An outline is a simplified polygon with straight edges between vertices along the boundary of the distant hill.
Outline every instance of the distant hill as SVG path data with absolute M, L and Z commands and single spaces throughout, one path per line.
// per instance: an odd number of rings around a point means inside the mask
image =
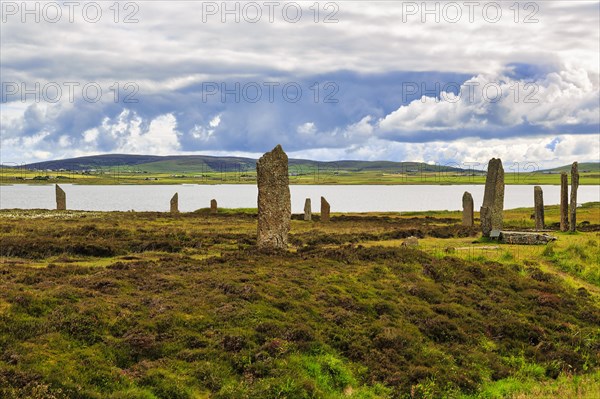
M 23 166 L 28 169 L 50 170 L 72 170 L 109 169 L 118 168 L 155 173 L 164 173 L 168 172 L 179 173 L 185 172 L 189 173 L 238 171 L 255 170 L 256 164 L 256 159 L 240 157 L 220 157 L 200 155 L 185 155 L 163 156 L 110 154 L 102 155 L 81 157 L 68 159 L 39 162 Z M 366 171 L 399 172 L 417 172 L 464 171 L 463 169 L 416 162 L 364 161 L 343 160 L 332 162 L 326 162 L 298 159 L 289 159 L 290 172 L 312 170 L 332 170 L 354 172 Z
M 163 157 L 157 156 L 114 154 L 107 154 L 105 155 L 89 156 L 59 160 L 45 161 L 24 165 L 28 169 L 50 169 L 55 170 L 59 169 L 76 170 L 84 170 L 94 168 L 102 168 L 113 167 L 119 165 L 138 165 L 158 161 Z
M 600 172 L 600 162 L 589 162 L 585 163 L 579 163 L 578 166 L 579 172 Z M 564 166 L 558 167 L 553 169 L 549 169 L 548 171 L 557 172 L 570 172 L 571 168 L 571 165 L 566 165 Z
M 23 167 L 30 169 L 72 170 L 109 169 L 119 168 L 123 170 L 142 171 L 153 173 L 188 173 L 250 171 L 256 170 L 256 159 L 241 157 L 222 157 L 202 155 L 180 155 L 166 156 L 111 154 L 90 156 L 59 160 L 47 161 L 29 164 Z M 376 171 L 392 173 L 405 172 L 446 172 L 450 171 L 465 172 L 469 170 L 453 167 L 447 167 L 416 162 L 368 161 L 344 160 L 332 162 L 325 162 L 301 159 L 289 159 L 290 173 L 320 170 L 347 172 Z M 579 172 L 600 172 L 600 163 L 595 162 L 579 163 Z M 559 167 L 539 172 L 553 172 L 570 171 L 571 164 Z

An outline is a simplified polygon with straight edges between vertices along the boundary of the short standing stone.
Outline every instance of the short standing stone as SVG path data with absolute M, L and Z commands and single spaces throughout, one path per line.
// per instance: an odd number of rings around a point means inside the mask
M 175 213 L 179 212 L 178 205 L 178 193 L 175 193 L 173 197 L 171 198 L 170 203 L 170 211 L 171 213 Z
M 543 192 L 541 186 L 534 186 L 534 197 L 535 219 L 535 229 L 538 231 L 545 229 L 544 216 L 544 209 Z
M 418 240 L 418 238 L 413 236 L 411 236 L 406 239 L 406 240 L 402 242 L 401 246 L 404 247 L 416 247 L 419 245 Z
M 258 219 L 257 246 L 262 249 L 286 249 L 288 242 L 288 234 L 290 229 L 291 211 L 291 200 L 289 187 L 288 158 L 281 146 L 277 145 L 272 151 L 264 154 L 257 162 L 258 206 Z
M 577 197 L 577 192 L 579 184 L 578 162 L 573 162 L 571 170 L 571 185 L 570 208 L 570 231 L 575 232 L 577 226 L 576 219 Z
M 307 221 L 311 221 L 312 217 L 311 203 L 311 199 L 310 198 L 306 198 L 304 208 L 304 220 Z
M 482 232 L 484 237 L 489 237 L 492 230 L 501 230 L 503 223 L 504 184 L 504 172 L 501 160 L 493 158 L 489 161 L 483 202 L 480 212 L 480 216 Z
M 560 203 L 560 230 L 564 232 L 569 230 L 569 217 L 568 215 L 569 211 L 568 206 L 569 208 L 568 199 L 568 177 L 566 172 L 561 172 L 561 180 Z
M 66 194 L 59 185 L 55 185 L 56 206 L 57 211 L 58 210 L 66 210 Z
M 330 205 L 324 197 L 321 197 L 321 206 L 320 217 L 322 222 L 329 222 L 330 218 Z
M 473 226 L 474 222 L 474 202 L 472 196 L 469 192 L 464 192 L 462 199 L 462 205 L 463 209 L 462 214 L 462 225 L 467 226 Z
M 218 212 L 218 208 L 216 199 L 212 199 L 210 202 L 210 213 L 212 214 L 216 214 Z

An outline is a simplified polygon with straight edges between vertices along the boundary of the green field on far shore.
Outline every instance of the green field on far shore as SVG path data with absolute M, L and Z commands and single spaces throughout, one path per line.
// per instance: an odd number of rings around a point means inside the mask
M 104 173 L 86 174 L 79 172 L 44 172 L 14 169 L 5 169 L 0 171 L 0 184 L 43 184 L 56 183 L 94 185 L 133 184 L 256 184 L 256 173 L 252 171 L 246 172 L 215 172 L 193 173 L 150 172 L 146 173 L 116 170 Z M 394 185 L 437 184 L 441 185 L 464 184 L 485 184 L 485 175 L 480 173 L 470 174 L 459 172 L 387 173 L 379 171 L 337 171 L 328 170 L 299 174 L 290 169 L 290 184 L 343 185 Z M 532 173 L 507 171 L 505 175 L 505 183 L 511 185 L 560 185 L 560 174 L 537 172 Z M 600 172 L 582 172 L 580 176 L 580 185 L 600 185 Z

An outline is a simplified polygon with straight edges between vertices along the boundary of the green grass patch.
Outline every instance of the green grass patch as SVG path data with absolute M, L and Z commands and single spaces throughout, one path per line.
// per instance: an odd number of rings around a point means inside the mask
M 0 211 L 0 397 L 62 398 L 506 398 L 550 395 L 557 392 L 573 397 L 598 386 L 600 305 L 593 284 L 584 282 L 586 268 L 565 272 L 558 263 L 575 260 L 589 266 L 597 260 L 596 231 L 585 231 L 574 235 L 558 233 L 559 239 L 553 246 L 501 246 L 500 250 L 462 251 L 460 247 L 498 245 L 478 241 L 477 230 L 460 226 L 457 218 L 446 215 L 335 215 L 328 224 L 291 220 L 290 251 L 268 254 L 256 251 L 256 211 L 223 211 L 214 216 L 203 212 L 175 214 L 149 212 L 81 213 Z M 407 236 L 419 236 L 418 249 L 399 247 Z M 509 223 L 523 216 L 525 210 L 508 218 Z

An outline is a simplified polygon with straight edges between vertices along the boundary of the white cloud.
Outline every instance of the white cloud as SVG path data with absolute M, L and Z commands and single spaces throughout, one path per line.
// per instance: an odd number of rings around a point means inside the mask
M 58 145 L 61 147 L 66 148 L 71 146 L 72 145 L 71 138 L 67 135 L 61 135 L 58 141 Z
M 214 128 L 218 127 L 221 122 L 221 115 L 217 115 L 209 122 L 209 126 L 212 128 Z
M 94 143 L 98 137 L 99 136 L 99 132 L 97 128 L 93 128 L 93 129 L 86 130 L 83 134 L 83 141 L 86 143 Z
M 3 160 L 6 154 L 11 154 L 13 159 L 28 162 L 49 158 L 51 156 L 58 158 L 96 154 L 104 152 L 163 155 L 173 154 L 180 150 L 179 135 L 177 128 L 177 120 L 173 114 L 164 114 L 149 120 L 144 120 L 132 110 L 124 109 L 115 119 L 105 118 L 99 126 L 86 130 L 80 135 L 71 136 L 64 134 L 54 134 L 52 130 L 42 129 L 34 134 L 30 135 L 2 138 L 1 152 Z M 30 107 L 36 118 L 41 118 L 41 124 L 52 125 L 52 117 L 47 116 L 48 112 L 43 112 L 35 104 Z
M 205 143 L 210 141 L 214 141 L 216 138 L 215 136 L 216 128 L 218 128 L 221 123 L 221 119 L 222 115 L 218 114 L 209 121 L 208 126 L 203 126 L 198 124 L 194 125 L 194 127 L 190 132 L 193 138 Z
M 136 154 L 169 155 L 179 150 L 180 146 L 178 137 L 176 117 L 172 114 L 164 114 L 150 121 L 147 129 L 143 130 L 141 126 L 142 122 L 141 118 L 136 115 L 131 119 L 125 131 L 123 129 L 123 121 L 121 118 L 115 126 L 117 128 L 113 130 L 109 127 L 109 131 L 118 132 L 120 144 L 115 151 L 120 152 Z M 105 127 L 110 125 L 104 124 Z
M 487 140 L 484 147 L 478 139 L 467 139 L 451 142 L 436 141 L 425 143 L 404 143 L 372 138 L 365 143 L 344 148 L 322 148 L 292 152 L 288 156 L 295 158 L 314 158 L 331 161 L 343 159 L 413 161 L 442 164 L 459 163 L 465 166 L 482 167 L 493 157 L 500 157 L 503 161 L 505 169 L 520 167 L 527 165 L 542 169 L 560 166 L 574 161 L 585 162 L 594 162 L 599 160 L 600 148 L 600 142 L 597 135 L 558 135 L 558 142 L 553 150 L 547 147 L 554 139 L 546 137 L 495 139 Z
M 315 124 L 312 122 L 307 122 L 297 127 L 296 132 L 301 135 L 307 136 L 311 136 L 315 134 L 317 130 Z
M 506 75 L 477 75 L 463 84 L 458 96 L 444 92 L 440 99 L 425 96 L 397 109 L 379 121 L 379 126 L 383 132 L 393 132 L 413 136 L 415 132 L 475 129 L 483 130 L 487 128 L 508 128 L 526 124 L 551 129 L 558 129 L 562 125 L 593 124 L 600 124 L 600 116 L 598 111 L 599 95 L 598 78 L 579 69 L 548 73 L 545 77 L 534 82 L 513 79 Z
M 349 125 L 344 131 L 343 135 L 346 139 L 353 140 L 357 140 L 369 138 L 373 135 L 374 128 L 371 122 L 373 118 L 369 115 L 367 115 L 358 122 L 354 124 Z

